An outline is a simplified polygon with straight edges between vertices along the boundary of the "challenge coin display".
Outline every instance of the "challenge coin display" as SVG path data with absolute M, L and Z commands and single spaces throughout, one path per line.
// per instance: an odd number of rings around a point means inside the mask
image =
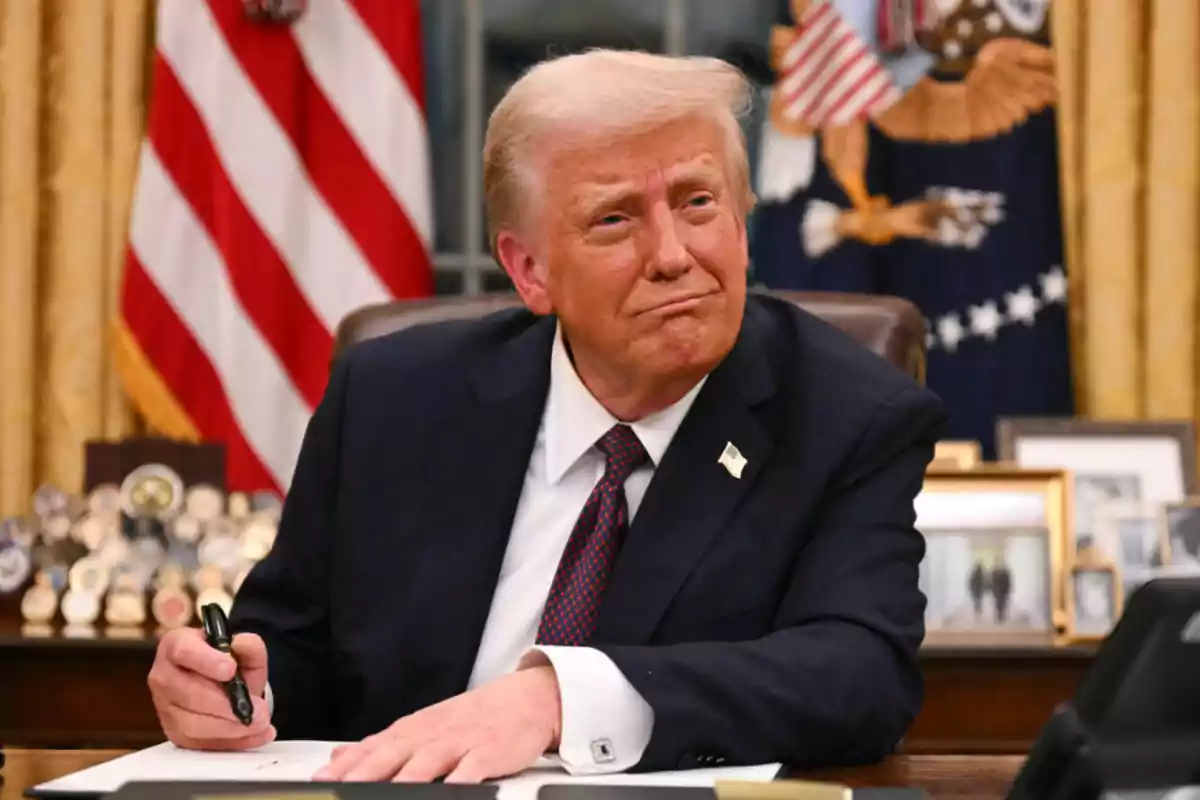
M 228 611 L 245 574 L 273 547 L 282 503 L 273 493 L 235 493 L 229 496 L 212 483 L 185 484 L 179 471 L 161 463 L 148 463 L 132 469 L 120 482 L 100 483 L 84 495 L 71 494 L 51 485 L 40 485 L 30 502 L 32 514 L 0 521 L 0 594 L 19 595 L 24 631 L 43 631 L 52 636 L 61 625 L 63 636 L 96 636 L 98 626 L 106 627 L 105 636 L 146 636 L 145 623 L 157 624 L 159 631 L 191 625 L 200 607 L 212 601 Z
M 94 555 L 77 560 L 71 567 L 68 574 L 68 580 L 71 588 L 84 593 L 102 595 L 107 591 L 111 573 L 110 567 Z
M 35 577 L 35 583 L 24 595 L 21 606 L 22 615 L 28 622 L 41 623 L 48 622 L 54 618 L 58 607 L 58 596 L 53 587 L 50 575 L 41 570 Z
M 148 464 L 136 469 L 127 476 L 120 488 L 122 508 L 128 516 L 135 519 L 144 518 L 164 519 L 176 513 L 182 505 L 184 497 L 183 483 L 178 473 L 162 464 Z
M 89 512 L 94 516 L 116 519 L 120 514 L 122 510 L 121 488 L 115 484 L 102 484 L 95 487 L 89 495 L 87 502 Z
M 207 484 L 197 484 L 187 491 L 184 512 L 203 524 L 219 517 L 223 513 L 225 504 L 223 495 L 217 488 Z
M 169 629 L 185 627 L 192 620 L 193 610 L 192 601 L 185 588 L 186 574 L 182 568 L 168 563 L 161 569 L 156 580 L 156 591 L 151 602 L 151 613 L 160 626 Z
M 29 551 L 14 541 L 6 541 L 0 540 L 0 596 L 16 592 L 24 586 L 32 571 L 33 566 Z
M 71 587 L 64 593 L 61 604 L 62 617 L 70 624 L 76 626 L 91 626 L 99 616 L 101 606 L 99 594 Z
M 112 625 L 121 626 L 135 626 L 142 625 L 146 618 L 145 588 L 133 573 L 124 573 L 114 579 L 112 589 L 108 595 L 105 616 L 106 621 Z
M 190 512 L 185 511 L 171 523 L 169 529 L 171 537 L 184 544 L 194 544 L 199 540 L 203 532 L 201 520 Z

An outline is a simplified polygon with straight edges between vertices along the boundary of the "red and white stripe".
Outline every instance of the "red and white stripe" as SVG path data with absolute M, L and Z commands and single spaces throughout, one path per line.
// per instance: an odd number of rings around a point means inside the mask
M 782 114 L 786 118 L 816 129 L 831 125 L 842 125 L 879 114 L 901 97 L 901 92 L 875 55 L 828 0 L 820 0 L 811 4 L 796 26 L 794 38 L 784 52 L 775 89 L 783 96 Z
M 152 100 L 133 209 L 121 321 L 200 438 L 228 446 L 228 480 L 231 490 L 287 489 L 307 422 L 325 388 L 336 326 L 345 315 L 366 304 L 432 293 L 432 219 L 418 0 L 315 0 L 293 26 L 262 25 L 244 18 L 241 0 L 169 0 L 159 3 Z

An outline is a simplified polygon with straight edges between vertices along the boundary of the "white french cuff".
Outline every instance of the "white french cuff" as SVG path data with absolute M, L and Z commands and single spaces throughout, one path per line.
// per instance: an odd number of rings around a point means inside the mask
M 525 669 L 549 662 L 557 676 L 561 701 L 561 736 L 558 755 L 565 770 L 573 775 L 604 774 L 625 771 L 637 764 L 650 740 L 654 721 L 653 710 L 612 661 L 599 650 L 583 647 L 542 646 L 534 648 L 525 654 L 517 669 Z
M 269 681 L 265 683 L 264 696 L 268 709 L 268 713 L 269 717 L 273 717 L 274 703 L 274 699 L 272 690 Z

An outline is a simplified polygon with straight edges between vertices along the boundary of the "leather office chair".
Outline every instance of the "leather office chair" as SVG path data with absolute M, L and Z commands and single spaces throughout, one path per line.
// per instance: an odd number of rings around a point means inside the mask
M 789 300 L 810 313 L 836 326 L 868 348 L 892 362 L 919 381 L 924 382 L 925 356 L 925 325 L 923 317 L 911 302 L 897 297 L 816 292 L 772 291 L 766 293 Z M 453 296 L 396 301 L 364 307 L 346 316 L 337 328 L 335 343 L 335 354 L 354 343 L 386 334 L 416 324 L 441 320 L 477 317 L 501 309 L 521 305 L 516 293 L 495 293 L 476 297 Z

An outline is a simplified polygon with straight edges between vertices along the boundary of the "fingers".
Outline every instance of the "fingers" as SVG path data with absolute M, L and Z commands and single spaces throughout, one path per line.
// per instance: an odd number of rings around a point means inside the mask
M 331 764 L 314 775 L 312 779 L 351 782 L 374 782 L 390 780 L 396 782 L 427 783 L 449 774 L 456 774 L 458 783 L 479 783 L 487 777 L 487 764 L 495 760 L 482 750 L 463 754 L 461 745 L 448 742 L 431 742 L 415 750 L 411 742 L 388 737 L 360 747 L 348 749 L 332 760 Z
M 178 683 L 181 687 L 191 683 L 191 688 L 174 688 L 154 694 L 153 701 L 164 729 L 170 737 L 189 740 L 232 741 L 260 735 L 271 727 L 266 701 L 261 698 L 251 698 L 253 713 L 251 723 L 246 725 L 236 718 L 227 697 L 219 693 L 214 698 L 210 691 L 213 687 L 204 684 L 195 678 L 184 678 Z
M 237 750 L 260 746 L 274 739 L 275 734 L 270 722 L 268 709 L 264 698 L 252 696 L 253 718 L 248 726 L 237 719 L 225 690 L 218 682 L 232 677 L 235 667 L 233 658 L 211 648 L 196 628 L 171 632 L 164 636 L 147 680 L 153 702 L 163 730 L 169 740 L 181 747 L 210 750 Z
M 169 663 L 213 681 L 223 682 L 232 679 L 237 669 L 237 664 L 230 654 L 223 653 L 210 646 L 204 638 L 203 632 L 198 629 L 190 628 L 169 632 L 159 644 L 160 653 Z
M 430 782 L 451 772 L 464 756 L 461 746 L 445 742 L 435 742 L 421 748 L 414 753 L 395 774 L 393 782 L 404 782 L 419 783 Z
M 149 681 L 153 695 L 157 699 L 191 713 L 200 714 L 233 721 L 237 719 L 232 710 L 228 697 L 222 688 L 216 683 L 168 663 L 157 665 L 152 671 Z
M 232 641 L 232 652 L 251 695 L 256 697 L 262 696 L 265 690 L 268 676 L 268 654 L 265 643 L 257 634 L 236 634 Z
M 331 753 L 330 762 L 314 774 L 314 780 L 328 780 L 333 781 L 342 780 L 353 769 L 357 766 L 389 737 L 389 732 L 385 731 L 370 736 L 357 743 L 342 745 L 335 748 Z
M 364 781 L 369 782 L 387 780 L 394 776 L 409 759 L 411 751 L 404 742 L 397 741 L 381 744 L 373 748 L 346 773 L 343 780 L 349 782 Z
M 264 642 L 257 634 L 247 633 L 234 635 L 232 642 L 232 648 L 233 656 L 243 670 L 267 669 L 268 660 L 267 650 Z
M 467 753 L 446 777 L 444 782 L 456 784 L 477 784 L 494 777 L 499 777 L 488 767 L 496 761 L 496 754 L 492 750 L 480 748 Z

